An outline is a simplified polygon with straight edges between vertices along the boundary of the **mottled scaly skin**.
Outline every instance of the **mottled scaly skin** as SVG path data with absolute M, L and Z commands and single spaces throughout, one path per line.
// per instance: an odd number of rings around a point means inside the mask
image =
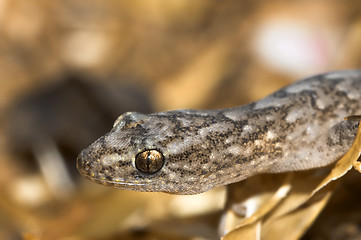
M 235 108 L 204 111 L 182 110 L 163 112 L 146 115 L 138 113 L 127 113 L 120 116 L 109 133 L 100 138 L 80 154 L 77 161 L 77 166 L 81 174 L 91 180 L 106 185 L 112 185 L 117 188 L 141 191 L 158 191 L 179 194 L 197 194 L 221 185 L 237 182 L 259 173 L 272 173 L 310 169 L 327 165 L 339 159 L 350 147 L 355 137 L 358 123 L 344 120 L 347 115 L 361 114 L 361 71 L 341 71 L 308 78 L 282 89 L 263 99 L 253 103 Z M 138 153 L 148 149 L 156 149 L 164 155 L 164 164 L 158 172 L 150 174 L 139 171 L 135 165 L 135 157 Z

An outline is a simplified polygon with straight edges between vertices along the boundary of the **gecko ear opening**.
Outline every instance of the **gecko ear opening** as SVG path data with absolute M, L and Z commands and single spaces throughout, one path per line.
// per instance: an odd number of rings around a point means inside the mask
M 150 174 L 154 174 L 160 170 L 163 166 L 164 162 L 164 157 L 162 153 L 160 151 L 156 150 L 146 150 L 137 154 L 135 158 L 135 165 L 137 169 L 143 173 Z

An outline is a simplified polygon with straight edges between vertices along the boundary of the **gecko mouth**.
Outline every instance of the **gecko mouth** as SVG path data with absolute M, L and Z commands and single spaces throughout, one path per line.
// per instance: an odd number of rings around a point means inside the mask
M 82 176 L 91 181 L 105 186 L 110 186 L 118 189 L 129 190 L 147 192 L 161 191 L 168 192 L 163 190 L 158 189 L 152 184 L 148 182 L 140 183 L 142 182 L 134 182 L 122 180 L 114 180 L 101 177 L 93 176 L 86 172 L 81 170 L 79 170 Z
M 81 172 L 81 175 L 89 180 L 97 183 L 102 185 L 119 187 L 120 189 L 120 186 L 127 186 L 127 190 L 130 186 L 143 186 L 147 184 L 148 183 L 140 183 L 128 182 L 124 180 L 114 180 L 111 178 L 106 178 L 94 176 L 92 176 L 88 173 L 84 172 Z

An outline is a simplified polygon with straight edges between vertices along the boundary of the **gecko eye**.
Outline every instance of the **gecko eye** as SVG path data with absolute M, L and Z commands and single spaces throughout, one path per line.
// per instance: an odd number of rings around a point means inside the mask
M 156 150 L 145 150 L 145 151 L 138 153 L 135 158 L 135 164 L 138 170 L 144 173 L 151 174 L 153 174 L 159 171 L 162 167 L 164 163 L 164 157 L 162 153 Z

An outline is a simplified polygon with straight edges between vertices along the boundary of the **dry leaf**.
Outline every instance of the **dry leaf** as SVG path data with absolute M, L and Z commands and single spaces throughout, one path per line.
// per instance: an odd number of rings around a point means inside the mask
M 257 221 L 253 223 L 243 227 L 239 228 L 236 230 L 231 232 L 222 238 L 220 239 L 225 240 L 241 240 L 245 239 L 250 240 L 254 239 L 255 240 L 259 240 L 261 235 L 260 236 L 261 226 L 261 221 Z
M 260 239 L 261 235 L 261 221 L 257 221 L 253 223 L 243 227 L 237 228 L 236 230 L 229 233 L 225 236 L 220 239 L 224 240 L 236 240 L 249 239 L 253 239 L 257 240 Z
M 242 182 L 230 185 L 229 190 L 227 209 L 224 214 L 222 223 L 220 230 L 221 235 L 224 235 L 236 228 L 243 232 L 242 228 L 248 228 L 248 226 L 263 218 L 266 214 L 275 208 L 287 194 L 290 188 L 289 182 L 292 177 L 292 174 L 284 174 L 278 175 L 267 174 L 263 175 L 259 175 Z
M 270 222 L 265 222 L 262 228 L 262 239 L 267 240 L 275 239 L 282 240 L 282 239 L 286 240 L 299 239 L 305 232 L 323 209 L 327 203 L 332 194 L 333 186 L 329 185 L 328 184 L 329 190 L 324 193 L 321 198 L 306 206 L 302 208 L 298 208 L 297 210 L 283 216 L 279 218 L 274 219 Z

